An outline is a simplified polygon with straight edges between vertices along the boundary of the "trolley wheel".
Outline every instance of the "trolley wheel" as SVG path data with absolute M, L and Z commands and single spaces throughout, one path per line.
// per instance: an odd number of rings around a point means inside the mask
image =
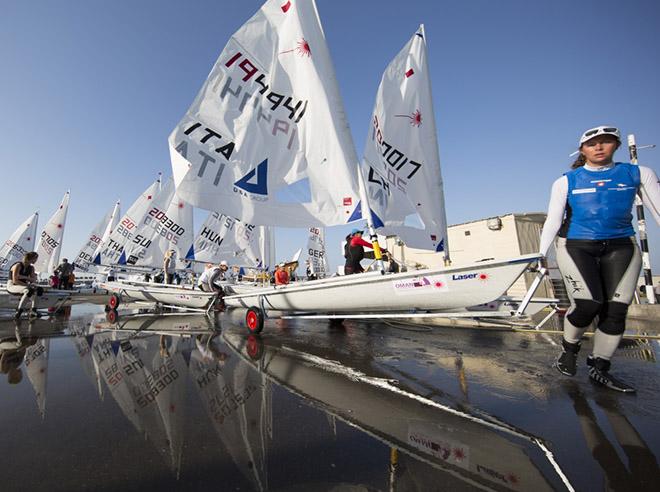
M 247 338 L 246 351 L 248 356 L 253 360 L 258 360 L 262 359 L 264 347 L 262 339 L 256 335 L 249 335 Z
M 248 329 L 250 333 L 255 334 L 259 333 L 263 330 L 264 320 L 264 315 L 262 310 L 258 308 L 254 307 L 250 307 L 247 311 L 245 320 Z
M 117 322 L 118 317 L 118 313 L 116 309 L 110 309 L 106 314 L 106 321 L 109 323 L 113 324 Z
M 120 304 L 120 299 L 119 295 L 115 294 L 112 294 L 109 299 L 108 304 L 108 305 L 111 309 L 116 310 Z

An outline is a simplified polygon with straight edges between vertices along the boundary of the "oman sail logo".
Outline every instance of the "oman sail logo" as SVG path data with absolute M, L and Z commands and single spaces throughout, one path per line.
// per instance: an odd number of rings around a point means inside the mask
M 431 276 L 427 276 L 415 277 L 391 282 L 395 295 L 401 295 L 416 294 L 422 291 L 426 291 L 430 290 L 437 291 L 448 291 L 448 283 L 445 275 L 435 275 Z

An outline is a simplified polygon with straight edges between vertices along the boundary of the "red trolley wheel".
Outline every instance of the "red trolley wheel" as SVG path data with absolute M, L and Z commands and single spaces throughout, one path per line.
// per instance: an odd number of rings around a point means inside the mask
M 252 307 L 247 310 L 246 317 L 246 324 L 248 329 L 250 333 L 254 334 L 258 334 L 263 330 L 264 320 L 264 316 L 262 310 L 258 308 Z

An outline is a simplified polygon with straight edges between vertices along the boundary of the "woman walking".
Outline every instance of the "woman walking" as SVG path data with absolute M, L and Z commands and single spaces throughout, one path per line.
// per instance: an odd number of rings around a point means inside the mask
M 584 132 L 579 141 L 579 158 L 572 164 L 572 169 L 553 183 L 547 218 L 541 236 L 540 252 L 545 255 L 556 236 L 555 244 L 558 264 L 572 305 L 565 317 L 562 350 L 554 366 L 563 374 L 570 376 L 576 375 L 577 358 L 583 333 L 597 316 L 598 324 L 594 337 L 592 354 L 587 357 L 590 380 L 614 390 L 632 393 L 635 388 L 609 374 L 611 359 L 624 333 L 627 310 L 636 288 L 641 264 L 641 257 L 632 224 L 632 208 L 636 194 L 640 191 L 644 203 L 660 225 L 660 189 L 657 176 L 652 169 L 627 163 L 613 162 L 613 155 L 621 144 L 620 132 L 616 127 L 600 126 Z

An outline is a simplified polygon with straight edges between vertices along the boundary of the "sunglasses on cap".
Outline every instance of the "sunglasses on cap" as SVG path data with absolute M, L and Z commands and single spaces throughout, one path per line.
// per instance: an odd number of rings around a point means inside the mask
M 620 142 L 620 133 L 617 127 L 601 126 L 585 131 L 581 137 L 579 144 L 581 145 L 590 139 L 600 135 L 611 135 L 616 137 Z

